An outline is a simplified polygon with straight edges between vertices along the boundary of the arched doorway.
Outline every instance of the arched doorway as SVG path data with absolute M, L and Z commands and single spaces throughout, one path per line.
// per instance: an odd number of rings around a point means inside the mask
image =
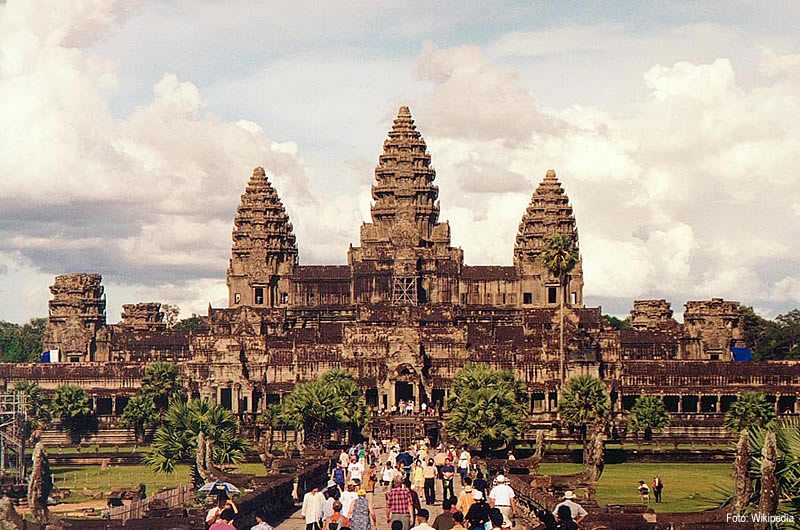
M 406 401 L 413 400 L 419 404 L 420 381 L 419 376 L 413 366 L 406 364 L 402 364 L 395 371 L 393 379 L 394 387 L 394 405 L 398 405 L 401 401 Z

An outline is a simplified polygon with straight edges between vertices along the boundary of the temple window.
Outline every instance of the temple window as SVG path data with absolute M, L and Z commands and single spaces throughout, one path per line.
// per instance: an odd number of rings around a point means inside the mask
M 255 304 L 260 305 L 264 303 L 264 290 L 262 287 L 258 287 L 256 288 L 255 289 Z
M 574 304 L 573 305 L 577 303 L 577 293 L 575 292 L 571 292 L 570 295 L 570 304 Z
M 281 292 L 280 295 L 280 300 L 281 304 L 287 304 L 288 302 L 288 293 L 286 292 Z
M 557 288 L 555 287 L 548 287 L 548 303 L 551 304 L 555 304 L 557 301 Z
M 235 304 L 239 304 L 241 301 L 241 297 L 240 293 L 235 293 L 234 296 L 234 302 Z
M 528 305 L 532 304 L 532 293 L 528 292 L 524 293 L 523 294 L 523 304 Z

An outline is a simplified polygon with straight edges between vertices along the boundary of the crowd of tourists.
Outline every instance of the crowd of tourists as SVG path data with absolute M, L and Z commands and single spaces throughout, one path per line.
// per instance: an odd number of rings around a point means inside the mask
M 425 402 L 417 403 L 412 399 L 407 400 L 400 400 L 394 405 L 387 409 L 382 407 L 380 410 L 375 409 L 372 413 L 409 416 L 415 415 L 428 416 L 436 416 L 440 414 L 440 403 L 436 402 L 429 404 Z

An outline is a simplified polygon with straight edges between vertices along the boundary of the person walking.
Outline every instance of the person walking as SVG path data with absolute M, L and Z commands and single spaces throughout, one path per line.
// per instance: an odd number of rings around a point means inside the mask
M 322 509 L 322 505 L 324 502 L 324 497 L 320 492 L 318 488 L 313 488 L 312 490 L 304 495 L 301 514 L 305 519 L 306 526 L 306 530 L 320 530 L 319 522 L 321 519 Z
M 402 530 L 409 530 L 414 513 L 413 499 L 409 490 L 403 487 L 403 478 L 397 475 L 392 482 L 392 488 L 386 494 L 386 522 L 393 525 L 394 520 L 402 523 Z
M 436 469 L 433 459 L 429 459 L 427 465 L 423 470 L 425 496 L 427 505 L 433 505 L 436 501 L 435 483 L 436 475 Z
M 348 526 L 353 530 L 375 530 L 377 527 L 377 521 L 373 505 L 366 497 L 367 493 L 363 488 L 357 491 L 358 497 L 353 502 L 350 511 L 347 516 Z
M 432 525 L 435 530 L 451 530 L 455 524 L 455 523 L 451 509 L 450 501 L 448 499 L 444 499 L 442 503 L 442 513 L 435 518 Z
M 443 489 L 443 498 L 449 499 L 455 497 L 453 481 L 455 473 L 455 469 L 450 458 L 447 458 L 444 464 L 441 468 L 440 473 Z
M 588 512 L 579 504 L 575 500 L 576 497 L 573 491 L 569 490 L 563 494 L 564 501 L 556 505 L 553 511 L 553 516 L 558 518 L 559 509 L 564 506 L 568 507 L 571 512 L 571 520 L 579 525 L 587 516 Z
M 476 490 L 472 491 L 474 502 L 465 515 L 465 518 L 468 523 L 467 528 L 469 530 L 483 530 L 485 523 L 489 521 L 489 512 L 491 508 L 480 491 Z
M 424 471 L 422 463 L 419 459 L 414 461 L 411 468 L 411 477 L 413 489 L 420 495 L 424 490 L 424 481 L 425 483 Z
M 640 480 L 637 488 L 641 497 L 641 504 L 649 504 L 650 500 L 650 494 L 649 487 L 645 483 L 645 482 Z
M 501 474 L 496 477 L 497 485 L 490 490 L 489 498 L 491 507 L 499 509 L 505 519 L 511 520 L 516 517 L 516 502 L 514 490 L 506 482 L 505 475 Z
M 654 495 L 654 499 L 656 503 L 662 503 L 662 496 L 663 482 L 658 475 L 653 479 L 652 487 Z
M 465 479 L 465 483 L 463 491 L 459 497 L 456 506 L 457 510 L 463 513 L 467 513 L 468 509 L 474 502 L 472 494 L 473 490 L 472 485 L 472 480 L 469 476 Z
M 336 462 L 336 466 L 332 471 L 330 479 L 338 486 L 340 490 L 344 491 L 345 487 L 346 477 L 346 469 L 342 464 L 341 460 Z
M 468 450 L 464 447 L 461 452 L 459 456 L 458 463 L 458 472 L 460 476 L 461 480 L 461 486 L 463 487 L 465 484 L 465 480 L 467 477 L 471 464 L 471 455 Z
M 341 513 L 342 509 L 342 503 L 338 500 L 333 502 L 332 506 L 333 512 L 330 516 L 326 518 L 323 524 L 323 530 L 340 530 L 344 525 L 344 518 Z
M 417 523 L 413 530 L 434 530 L 434 528 L 428 524 L 429 514 L 428 510 L 424 509 L 420 509 L 416 519 Z
M 562 504 L 557 508 L 556 517 L 556 530 L 578 530 L 578 524 L 572 517 L 572 510 L 567 506 Z

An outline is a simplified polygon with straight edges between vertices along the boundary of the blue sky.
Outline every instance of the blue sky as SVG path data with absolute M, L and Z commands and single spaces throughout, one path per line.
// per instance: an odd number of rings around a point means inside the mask
M 679 314 L 685 300 L 718 296 L 742 301 L 771 316 L 800 305 L 800 261 L 793 245 L 800 237 L 800 187 L 795 161 L 800 143 L 800 40 L 797 35 L 800 9 L 795 2 L 498 2 L 494 3 L 250 2 L 90 0 L 70 3 L 13 0 L 0 4 L 0 102 L 0 227 L 0 319 L 19 321 L 45 314 L 53 275 L 77 270 L 104 274 L 110 323 L 118 320 L 121 303 L 152 300 L 178 304 L 186 314 L 225 303 L 224 277 L 236 204 L 253 166 L 264 166 L 292 216 L 303 263 L 344 263 L 347 245 L 358 242 L 358 226 L 369 216 L 369 188 L 380 147 L 399 105 L 408 104 L 432 152 L 443 212 L 469 264 L 510 264 L 515 229 L 533 190 L 548 168 L 555 168 L 575 206 L 585 264 L 587 303 L 623 316 L 636 298 L 667 298 Z

